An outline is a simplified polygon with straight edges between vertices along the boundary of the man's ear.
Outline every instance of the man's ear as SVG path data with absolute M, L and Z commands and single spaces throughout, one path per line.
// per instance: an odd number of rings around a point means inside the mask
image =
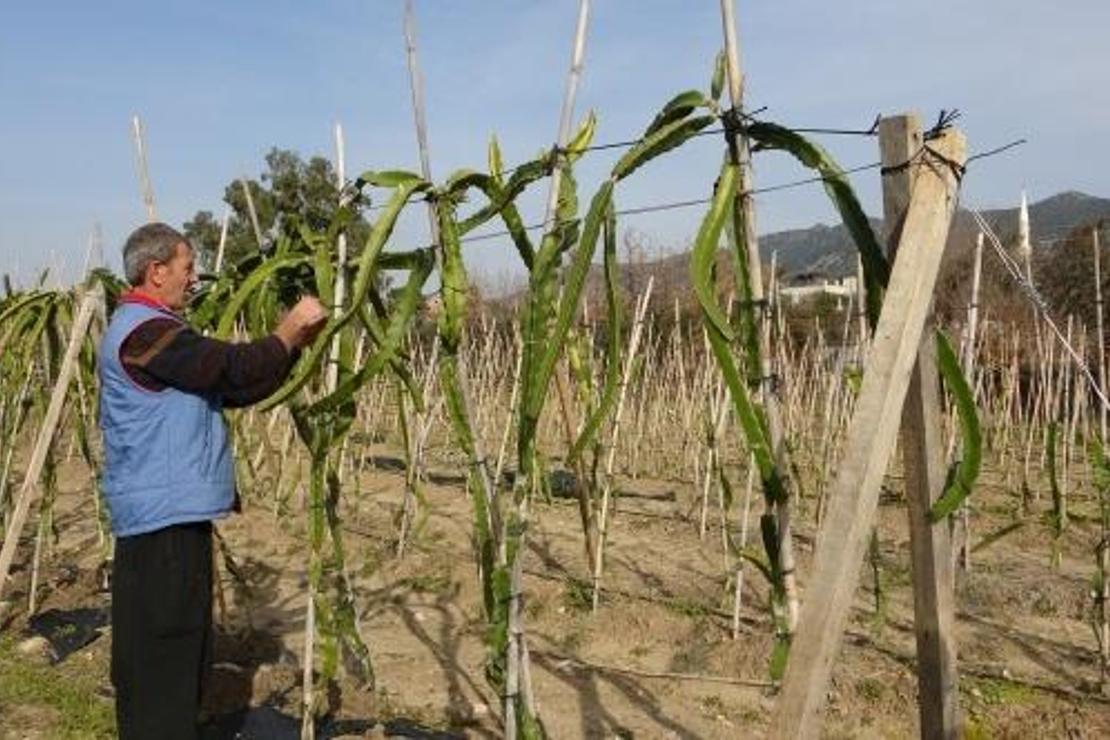
M 147 268 L 145 279 L 145 282 L 156 288 L 161 287 L 164 281 L 163 268 L 163 264 L 156 262 L 152 262 Z

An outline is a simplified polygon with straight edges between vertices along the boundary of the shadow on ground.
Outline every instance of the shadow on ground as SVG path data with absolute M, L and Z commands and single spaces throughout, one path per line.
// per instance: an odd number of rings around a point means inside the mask
M 245 709 L 219 716 L 202 727 L 201 740 L 300 740 L 300 720 L 268 706 Z M 362 736 L 380 726 L 386 737 L 413 738 L 424 740 L 463 740 L 465 735 L 435 730 L 405 719 L 394 719 L 381 723 L 371 719 L 332 719 L 324 718 L 317 723 L 316 736 L 323 739 Z

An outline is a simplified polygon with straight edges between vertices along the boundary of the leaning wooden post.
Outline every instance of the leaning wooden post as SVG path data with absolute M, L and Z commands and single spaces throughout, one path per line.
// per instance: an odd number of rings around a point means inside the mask
M 956 201 L 957 176 L 947 162 L 963 163 L 965 154 L 964 136 L 951 129 L 929 145 L 944 161 L 927 152 L 909 165 L 920 169 L 899 240 L 901 256 L 894 264 L 886 301 L 875 333 L 855 410 L 846 432 L 841 466 L 829 494 L 828 510 L 816 542 L 813 572 L 784 678 L 783 689 L 772 718 L 771 736 L 777 738 L 818 737 L 820 729 L 820 717 L 832 670 L 856 591 L 861 566 L 877 508 L 879 492 L 894 446 L 913 369 L 917 361 L 936 278 Z
M 74 322 L 55 386 L 31 454 L 17 501 L 0 552 L 0 595 L 2 595 L 11 567 L 20 533 L 26 521 L 38 480 L 40 476 L 48 449 L 52 442 L 60 419 L 70 382 L 76 370 L 79 353 L 95 310 L 103 298 L 103 286 L 98 282 L 94 288 L 85 294 Z
M 912 374 L 902 418 L 902 444 L 906 500 L 908 505 L 918 669 L 920 736 L 931 739 L 958 737 L 960 733 L 954 625 L 953 570 L 950 527 L 947 522 L 933 525 L 928 515 L 933 502 L 943 493 L 946 473 L 939 386 L 931 306 L 925 318 L 917 362 Z M 896 261 L 903 221 L 906 217 L 917 178 L 932 176 L 915 165 L 883 173 L 884 220 L 889 258 Z M 920 120 L 913 114 L 884 118 L 879 127 L 882 166 L 892 168 L 911 160 L 924 146 Z M 943 241 L 936 249 L 943 252 Z

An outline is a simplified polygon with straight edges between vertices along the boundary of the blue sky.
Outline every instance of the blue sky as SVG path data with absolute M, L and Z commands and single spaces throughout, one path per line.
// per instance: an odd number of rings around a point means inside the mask
M 144 120 L 159 218 L 178 225 L 202 207 L 220 214 L 223 184 L 242 173 L 256 176 L 271 145 L 332 156 L 332 125 L 341 120 L 347 136 L 347 171 L 418 166 L 401 27 L 403 0 L 190 2 L 9 3 L 0 16 L 0 267 L 24 279 L 53 260 L 78 270 L 94 222 L 102 223 L 107 263 L 117 267 L 120 243 L 144 217 L 135 170 L 129 118 L 137 112 Z M 737 3 L 750 106 L 769 106 L 763 117 L 789 125 L 867 127 L 877 114 L 915 109 L 931 120 L 940 108 L 959 108 L 972 150 L 983 150 L 1022 136 L 1031 142 L 1015 152 L 979 163 L 966 178 L 964 202 L 985 207 L 1014 203 L 1023 185 L 1034 200 L 1068 188 L 1110 197 L 1110 177 L 1102 139 L 1110 126 L 1109 46 L 1110 4 L 1104 0 L 1066 0 L 1053 4 L 1021 0 L 935 0 L 931 3 L 797 0 Z M 496 132 L 508 163 L 529 157 L 554 140 L 576 13 L 577 0 L 417 0 L 418 41 L 426 88 L 433 173 L 439 178 L 462 166 L 484 167 L 487 138 Z M 722 42 L 717 0 L 594 0 L 577 112 L 594 109 L 599 117 L 598 142 L 633 137 L 674 92 L 706 85 L 712 59 Z M 716 173 L 722 142 L 707 136 L 638 173 L 617 192 L 620 208 L 704 197 Z M 835 220 L 819 186 L 763 195 L 757 199 L 759 231 L 764 232 Z M 621 228 L 635 230 L 658 249 L 681 250 L 696 230 L 701 213 L 697 208 L 625 219 Z M 492 288 L 517 273 L 515 252 L 504 242 L 489 240 L 468 248 L 471 269 Z M 821 139 L 845 167 L 877 160 L 875 140 Z M 769 154 L 756 161 L 756 185 L 780 183 L 804 174 L 790 163 Z M 579 168 L 581 199 L 588 198 L 613 159 L 597 154 Z M 398 246 L 426 241 L 426 218 L 414 211 L 398 230 Z M 879 213 L 877 174 L 864 172 L 853 179 L 869 211 Z M 541 218 L 539 197 L 525 203 L 526 220 Z

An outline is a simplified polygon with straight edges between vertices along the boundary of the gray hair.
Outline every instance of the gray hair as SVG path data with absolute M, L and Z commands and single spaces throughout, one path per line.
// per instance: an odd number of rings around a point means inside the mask
M 155 262 L 168 262 L 175 255 L 177 245 L 182 243 L 192 248 L 185 236 L 165 223 L 149 223 L 135 230 L 128 238 L 123 249 L 123 258 L 125 278 L 134 287 L 143 283 L 148 265 Z

